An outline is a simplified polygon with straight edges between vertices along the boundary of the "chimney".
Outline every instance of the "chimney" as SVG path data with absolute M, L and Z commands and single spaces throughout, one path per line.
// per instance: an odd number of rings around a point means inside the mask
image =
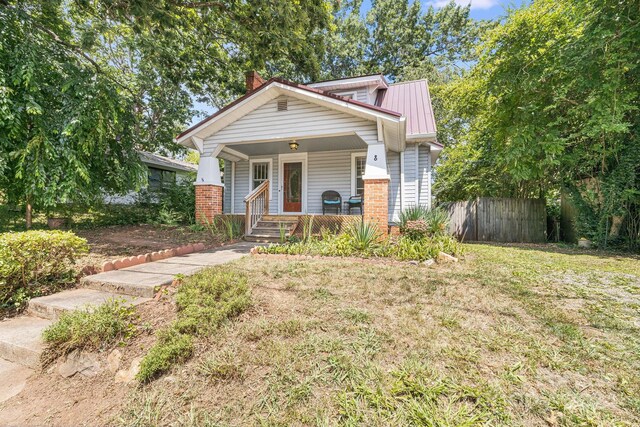
M 254 71 L 250 71 L 246 73 L 246 93 L 250 92 L 254 90 L 264 83 L 265 81 L 260 75 L 258 72 Z

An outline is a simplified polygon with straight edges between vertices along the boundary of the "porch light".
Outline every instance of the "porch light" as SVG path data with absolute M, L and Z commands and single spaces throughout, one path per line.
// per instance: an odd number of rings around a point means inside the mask
M 299 145 L 294 139 L 293 141 L 289 143 L 289 146 L 292 151 L 297 151 Z

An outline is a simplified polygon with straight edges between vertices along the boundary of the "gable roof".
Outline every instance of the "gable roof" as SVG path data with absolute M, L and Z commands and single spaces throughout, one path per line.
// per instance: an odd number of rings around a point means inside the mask
M 401 118 L 402 114 L 398 112 L 386 109 L 383 107 L 369 104 L 337 95 L 304 85 L 288 81 L 288 80 L 275 77 L 270 79 L 252 91 L 249 92 L 187 129 L 179 134 L 175 139 L 179 139 L 199 128 L 242 102 L 262 91 L 274 83 L 278 83 L 292 88 L 301 89 L 307 92 L 319 95 L 328 98 L 337 100 L 360 107 L 395 118 Z
M 436 127 L 427 80 L 417 80 L 393 84 L 389 86 L 386 90 L 379 90 L 375 104 L 386 110 L 390 110 L 398 112 L 407 118 L 407 138 L 434 137 L 436 133 Z
M 156 154 L 143 151 L 139 151 L 139 156 L 142 162 L 148 165 L 168 170 L 176 171 L 195 172 L 197 171 L 197 166 L 191 163 L 190 163 L 176 159 L 158 155 Z

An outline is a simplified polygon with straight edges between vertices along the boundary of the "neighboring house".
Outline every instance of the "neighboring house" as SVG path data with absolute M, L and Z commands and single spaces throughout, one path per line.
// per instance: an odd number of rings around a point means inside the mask
M 183 161 L 143 151 L 139 151 L 139 155 L 142 163 L 147 167 L 148 173 L 148 183 L 143 189 L 151 192 L 160 190 L 166 186 L 192 179 L 192 175 L 197 172 L 197 167 L 193 164 Z M 124 195 L 119 195 L 105 196 L 105 202 L 117 204 L 130 204 L 135 202 L 139 192 L 130 192 Z
M 416 204 L 431 205 L 431 168 L 443 147 L 436 140 L 436 127 L 427 82 L 423 80 L 391 84 L 381 75 L 369 75 L 314 83 L 303 85 L 276 78 L 265 81 L 256 72 L 247 73 L 247 94 L 180 134 L 176 139 L 179 144 L 199 150 L 201 157 L 196 184 L 196 209 L 198 218 L 210 217 L 220 213 L 245 214 L 248 220 L 247 231 L 252 229 L 264 215 L 323 214 L 323 193 L 328 190 L 336 191 L 342 198 L 341 209 L 331 209 L 332 213 L 348 213 L 346 202 L 353 196 L 363 195 L 364 219 L 377 223 L 385 233 L 404 208 Z M 224 159 L 227 180 L 222 184 L 217 158 Z

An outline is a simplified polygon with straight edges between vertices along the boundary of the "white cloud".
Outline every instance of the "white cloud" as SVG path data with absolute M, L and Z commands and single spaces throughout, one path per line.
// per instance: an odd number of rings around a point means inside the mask
M 494 7 L 500 5 L 500 0 L 454 0 L 456 4 L 460 5 L 465 6 L 471 3 L 471 9 L 489 9 Z M 431 5 L 437 8 L 442 7 L 449 3 L 450 0 L 435 0 L 427 3 Z

